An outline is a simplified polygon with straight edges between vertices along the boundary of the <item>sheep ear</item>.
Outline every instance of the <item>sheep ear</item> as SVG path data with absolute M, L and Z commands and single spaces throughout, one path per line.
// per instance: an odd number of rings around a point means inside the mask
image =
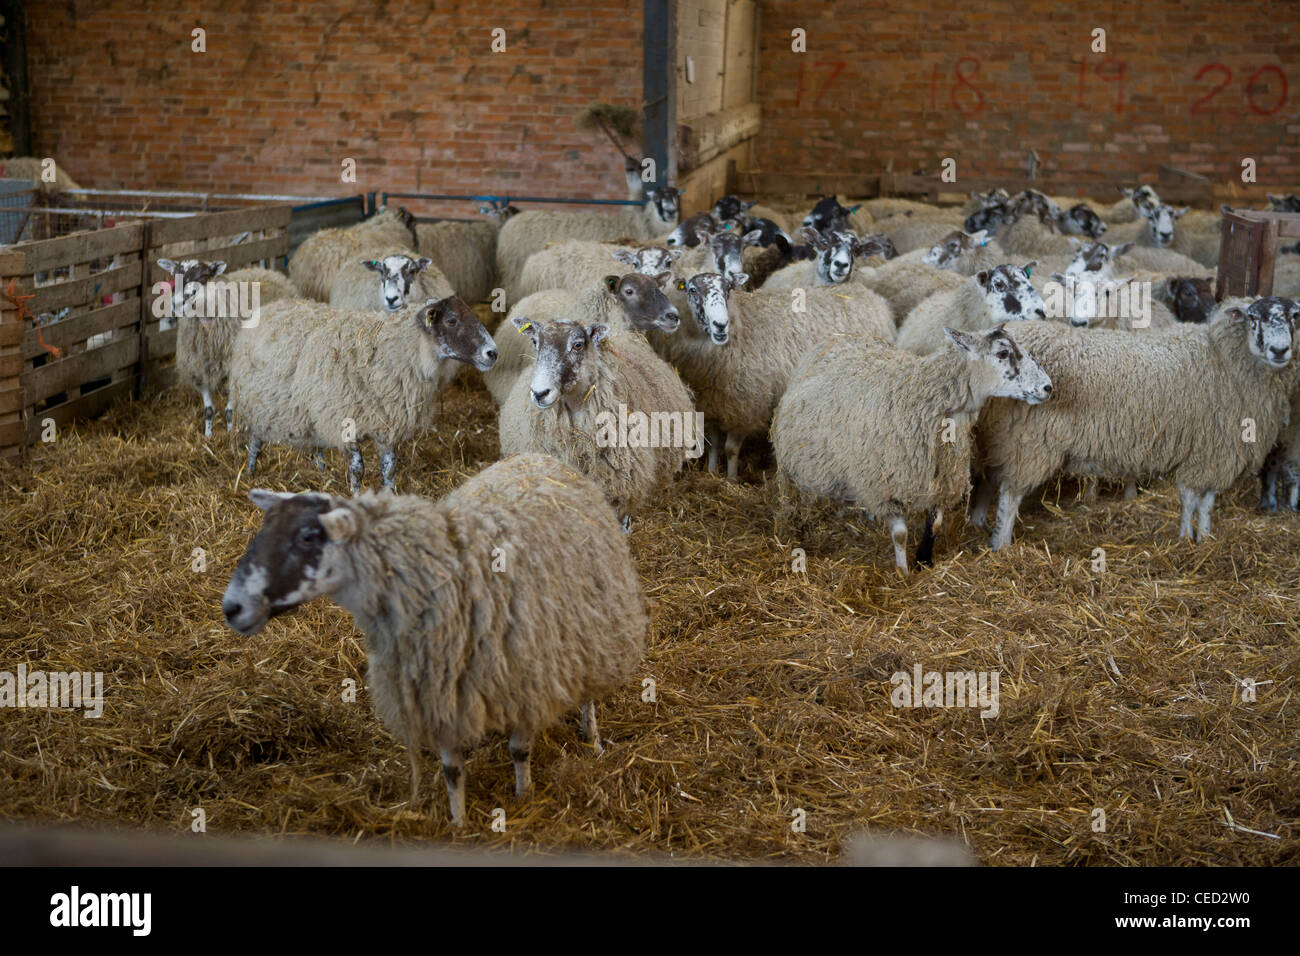
M 252 489 L 249 493 L 249 498 L 259 509 L 266 511 L 279 501 L 295 497 L 293 493 L 271 491 L 267 489 Z
M 801 238 L 819 248 L 821 248 L 822 242 L 822 236 L 811 225 L 805 224 L 800 231 Z
M 1172 209 L 1172 212 L 1175 219 L 1181 219 L 1189 210 L 1190 206 L 1184 206 L 1184 207 Z
M 536 347 L 538 343 L 538 331 L 536 323 L 532 320 L 523 316 L 513 316 L 509 320 L 514 328 L 519 332 L 526 335 L 532 344 Z
M 604 277 L 604 284 L 609 292 L 614 292 L 617 290 L 619 282 L 619 277 L 611 274 Z
M 671 263 L 675 262 L 684 254 L 684 250 L 678 249 L 668 250 L 667 257 L 667 261 Z
M 1290 323 L 1293 329 L 1300 328 L 1300 303 L 1297 303 L 1292 309 L 1289 314 Z
M 1266 193 L 1266 197 L 1269 202 L 1273 204 L 1281 204 L 1287 198 L 1283 195 L 1278 194 Z
M 673 276 L 671 271 L 663 271 L 654 276 L 656 284 L 662 287 L 672 280 Z
M 944 331 L 946 338 L 959 348 L 970 354 L 974 354 L 976 350 L 976 344 L 973 340 L 967 333 L 945 326 Z
M 1230 325 L 1238 324 L 1245 320 L 1246 314 L 1243 310 L 1237 307 L 1231 307 L 1223 311 L 1223 316 Z
M 989 280 L 991 276 L 991 270 L 982 270 L 975 275 L 975 279 L 982 288 L 987 288 Z
M 973 244 L 980 245 L 984 244 L 988 240 L 988 235 L 986 229 L 981 229 L 973 233 L 969 234 L 969 238 L 972 240 Z
M 208 273 L 209 277 L 216 277 L 226 272 L 227 268 L 227 263 L 220 260 L 209 262 Z
M 608 325 L 601 323 L 591 325 L 587 330 L 588 335 L 592 345 L 594 346 L 608 337 L 610 329 Z
M 753 201 L 742 201 L 740 205 L 741 211 L 745 211 L 751 208 L 757 204 L 757 200 Z
M 1135 191 L 1135 190 L 1131 188 L 1119 187 L 1119 192 L 1125 197 L 1131 199 Z
M 348 542 L 356 536 L 358 529 L 357 517 L 349 507 L 342 506 L 320 515 L 319 519 L 330 541 L 337 542 Z
M 1117 258 L 1127 253 L 1134 246 L 1134 242 L 1127 242 L 1111 248 L 1111 258 Z
M 1038 265 L 1038 260 L 1032 260 L 1029 262 L 1024 264 L 1023 271 L 1026 277 L 1029 277 L 1031 273 L 1031 268 Z
M 744 235 L 743 240 L 746 245 L 756 245 L 760 244 L 762 237 L 762 229 L 755 229 L 748 232 Z
M 415 260 L 414 263 L 417 271 L 426 271 L 433 263 L 432 259 L 426 257 L 422 257 Z
M 616 260 L 631 265 L 636 265 L 636 255 L 632 250 L 625 248 L 620 248 L 612 251 L 612 257 Z
M 177 263 L 173 260 L 169 258 L 160 258 L 155 261 L 159 267 L 169 274 L 175 274 L 180 271 Z
M 1054 282 L 1061 285 L 1064 285 L 1068 283 L 1068 277 L 1060 272 L 1052 272 L 1049 278 Z
M 375 259 L 366 259 L 361 261 L 361 265 L 371 271 L 379 272 L 381 269 L 381 263 Z
M 737 272 L 728 278 L 727 282 L 730 289 L 739 289 L 749 282 L 750 278 L 748 274 L 743 272 Z

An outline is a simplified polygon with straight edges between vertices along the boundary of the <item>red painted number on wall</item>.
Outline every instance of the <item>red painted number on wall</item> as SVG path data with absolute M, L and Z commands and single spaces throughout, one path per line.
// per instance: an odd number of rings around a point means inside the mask
M 949 87 L 948 100 L 949 106 L 966 115 L 975 115 L 985 108 L 985 98 L 983 92 L 973 81 L 979 74 L 981 65 L 979 59 L 973 56 L 964 56 L 955 62 L 952 69 L 953 80 Z M 930 109 L 938 109 L 936 88 L 941 74 L 941 65 L 935 64 L 933 68 L 930 83 Z
M 1092 71 L 1099 80 L 1115 85 L 1115 96 L 1113 111 L 1118 115 L 1123 114 L 1125 80 L 1127 75 L 1127 62 L 1117 60 L 1110 56 L 1107 56 L 1095 62 Z M 1085 87 L 1091 61 L 1086 59 L 1080 60 L 1076 106 L 1082 109 L 1085 105 Z
M 819 102 L 832 84 L 847 67 L 847 61 L 814 61 L 811 65 L 812 69 L 830 68 L 830 73 L 825 81 L 811 98 L 813 102 Z M 796 106 L 801 105 L 805 91 L 806 61 L 801 60 L 796 91 Z
M 1243 92 L 1248 110 L 1258 115 L 1274 115 L 1284 107 L 1288 98 L 1288 82 L 1284 72 L 1279 66 L 1268 64 L 1255 70 L 1245 81 Z M 1203 95 L 1192 103 L 1190 113 L 1215 112 L 1208 104 L 1231 83 L 1233 74 L 1231 68 L 1221 63 L 1209 63 L 1199 69 L 1194 78 L 1198 82 L 1212 74 L 1221 77 L 1221 81 L 1214 85 Z M 1270 104 L 1263 96 L 1272 84 L 1264 79 L 1273 74 L 1281 85 L 1274 94 L 1274 101 Z

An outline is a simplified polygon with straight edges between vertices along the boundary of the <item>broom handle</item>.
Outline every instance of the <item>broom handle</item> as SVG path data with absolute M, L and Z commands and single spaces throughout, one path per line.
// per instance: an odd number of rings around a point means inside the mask
M 593 118 L 601 129 L 627 161 L 631 163 L 635 163 L 635 161 L 624 149 L 619 141 L 608 128 L 601 117 L 597 114 L 593 113 Z

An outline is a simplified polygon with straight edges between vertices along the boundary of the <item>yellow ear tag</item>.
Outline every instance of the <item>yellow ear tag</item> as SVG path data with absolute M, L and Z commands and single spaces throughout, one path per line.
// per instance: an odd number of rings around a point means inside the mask
M 530 322 L 518 327 L 517 331 L 521 333 L 521 334 L 532 327 L 532 323 Z

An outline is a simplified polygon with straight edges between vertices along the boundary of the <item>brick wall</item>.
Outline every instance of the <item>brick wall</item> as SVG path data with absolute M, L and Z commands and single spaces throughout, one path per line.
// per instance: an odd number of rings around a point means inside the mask
M 1141 4 L 990 0 L 967 4 L 950 0 L 886 5 L 824 0 L 762 0 L 759 66 L 763 135 L 754 146 L 759 169 L 876 171 L 892 160 L 894 172 L 936 171 L 942 157 L 956 157 L 959 177 L 1024 175 L 1028 149 L 1037 149 L 1045 176 L 1152 178 L 1163 163 L 1239 184 L 1242 157 L 1257 159 L 1259 183 L 1300 183 L 1300 4 L 1294 1 L 1152 0 Z M 1107 56 L 1090 52 L 1091 30 L 1107 29 Z M 807 30 L 807 53 L 791 53 L 791 29 Z
M 490 4 L 457 2 L 364 4 L 331 0 L 234 0 L 225 4 L 157 0 L 49 2 L 27 4 L 34 143 L 37 155 L 53 155 L 82 185 L 341 195 L 374 189 L 627 197 L 621 158 L 600 134 L 577 131 L 573 117 L 587 104 L 601 100 L 638 108 L 641 88 L 642 0 L 497 0 Z M 346 156 L 357 159 L 357 184 L 340 183 L 340 163 Z M 191 29 L 206 28 L 207 53 L 191 53 Z M 507 52 L 492 54 L 490 30 L 505 28 Z

